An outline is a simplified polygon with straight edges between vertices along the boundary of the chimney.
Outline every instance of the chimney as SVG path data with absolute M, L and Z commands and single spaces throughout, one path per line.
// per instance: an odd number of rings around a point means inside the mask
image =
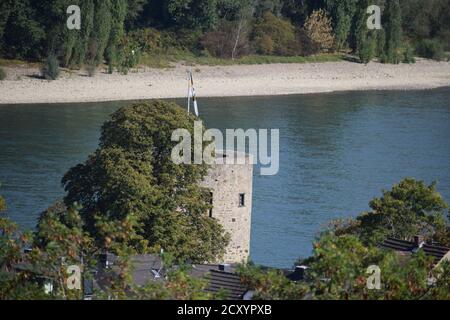
M 295 266 L 294 274 L 295 274 L 297 279 L 302 280 L 304 280 L 306 275 L 306 270 L 307 272 L 308 267 L 303 265 L 298 265 L 300 266 Z
M 100 254 L 100 255 L 99 259 L 101 264 L 103 268 L 108 268 L 114 265 L 114 259 L 113 255 L 107 252 Z
M 218 267 L 219 271 L 227 272 L 231 272 L 231 268 L 229 264 L 219 264 Z
M 421 247 L 424 241 L 424 237 L 422 236 L 417 235 L 413 237 L 415 238 L 414 239 L 413 241 L 415 246 L 417 247 Z

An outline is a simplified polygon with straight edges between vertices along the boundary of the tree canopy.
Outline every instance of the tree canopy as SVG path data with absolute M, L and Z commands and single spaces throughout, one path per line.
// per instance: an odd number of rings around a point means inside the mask
M 358 236 L 364 243 L 373 245 L 378 243 L 388 237 L 393 237 L 401 239 L 411 239 L 417 235 L 422 235 L 429 240 L 436 240 L 448 231 L 448 224 L 446 217 L 448 205 L 442 197 L 436 190 L 436 184 L 427 185 L 425 182 L 416 180 L 411 178 L 407 178 L 393 186 L 391 190 L 387 191 L 383 191 L 383 195 L 379 198 L 374 198 L 369 204 L 371 211 L 363 213 L 356 218 L 342 224 L 338 222 L 334 227 L 337 234 L 353 234 Z M 450 243 L 441 243 L 448 246 Z
M 176 165 L 171 160 L 171 152 L 176 143 L 171 141 L 172 130 L 184 128 L 193 133 L 194 117 L 186 114 L 185 110 L 173 103 L 157 101 L 150 103 L 142 103 L 123 108 L 114 113 L 111 120 L 103 124 L 99 147 L 85 162 L 70 169 L 62 181 L 68 194 L 64 200 L 67 205 L 77 203 L 81 205 L 80 213 L 86 224 L 86 230 L 99 241 L 108 241 L 98 233 L 99 219 L 121 221 L 131 217 L 136 221 L 135 230 L 140 239 L 134 241 L 133 245 L 138 251 L 147 250 L 157 251 L 162 248 L 182 260 L 202 261 L 213 261 L 221 257 L 229 239 L 215 219 L 209 218 L 206 214 L 209 208 L 208 198 L 209 192 L 198 185 L 207 173 L 208 165 Z
M 324 18 L 331 19 L 335 50 L 358 54 L 365 64 L 374 56 L 386 63 L 412 62 L 412 59 L 405 59 L 403 55 L 415 53 L 428 58 L 443 59 L 445 50 L 449 50 L 450 28 L 449 21 L 450 3 L 446 0 L 378 0 L 371 2 L 352 0 L 325 0 L 321 1 L 307 0 L 247 0 L 243 1 L 229 0 L 78 0 L 74 1 L 62 0 L 51 1 L 5 0 L 0 3 L 0 55 L 7 58 L 41 61 L 51 54 L 56 55 L 63 67 L 80 68 L 86 65 L 95 67 L 103 63 L 109 64 L 111 72 L 136 65 L 140 60 L 130 61 L 130 52 L 144 51 L 132 35 L 143 34 L 149 27 L 161 34 L 161 47 L 167 52 L 180 49 L 199 56 L 207 54 L 234 59 L 236 55 L 235 42 L 240 48 L 240 55 L 261 54 L 261 37 L 255 37 L 253 42 L 249 37 L 241 37 L 244 21 L 246 33 L 260 33 L 260 29 L 270 29 L 285 22 L 283 28 L 287 31 L 287 37 L 291 38 L 291 28 L 298 36 L 293 40 L 273 44 L 278 50 L 264 50 L 274 55 L 307 55 L 321 53 L 320 49 L 292 50 L 293 42 L 296 48 L 321 48 L 310 44 L 312 40 L 301 32 L 314 12 L 324 12 Z M 369 4 L 379 5 L 381 9 L 382 30 L 370 30 L 369 35 L 363 30 L 363 21 L 368 20 L 367 9 Z M 66 10 L 69 5 L 79 5 L 82 13 L 81 30 L 67 30 L 66 25 L 67 14 Z M 219 46 L 232 47 L 233 54 L 224 54 Z M 270 36 L 264 36 L 263 43 L 266 48 L 271 48 Z M 211 39 L 218 39 L 211 49 L 211 41 L 204 41 L 205 37 Z M 277 20 L 267 18 L 269 14 L 273 15 Z

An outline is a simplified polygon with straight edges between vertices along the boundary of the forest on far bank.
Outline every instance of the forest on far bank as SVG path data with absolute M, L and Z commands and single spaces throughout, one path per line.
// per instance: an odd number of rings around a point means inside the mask
M 46 61 L 50 73 L 59 66 L 74 69 L 86 68 L 91 75 L 99 65 L 106 64 L 110 73 L 118 71 L 124 73 L 139 64 L 157 67 L 166 67 L 171 62 L 184 60 L 208 64 L 280 62 L 274 58 L 284 57 L 290 61 L 307 61 L 303 57 L 316 57 L 321 54 L 327 59 L 336 59 L 335 53 L 348 53 L 356 55 L 360 62 L 366 63 L 375 58 L 384 63 L 414 62 L 414 55 L 439 60 L 446 59 L 450 50 L 450 0 L 215 0 L 45 0 L 41 1 L 21 0 L 5 0 L 0 3 L 0 58 L 38 62 Z M 367 8 L 371 5 L 378 5 L 381 9 L 382 30 L 368 30 L 366 22 L 368 17 Z M 68 17 L 67 8 L 71 5 L 78 5 L 81 9 L 81 30 L 68 30 L 66 23 Z

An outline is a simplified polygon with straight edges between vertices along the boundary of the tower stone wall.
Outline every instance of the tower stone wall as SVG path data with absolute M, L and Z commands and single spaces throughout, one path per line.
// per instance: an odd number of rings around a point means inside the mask
M 201 185 L 212 190 L 212 202 L 213 208 L 210 213 L 211 217 L 217 219 L 230 235 L 231 239 L 225 254 L 223 263 L 240 263 L 248 260 L 250 252 L 250 246 L 253 180 L 253 162 L 251 156 L 247 154 L 230 151 L 225 151 L 221 152 L 216 152 L 216 157 L 220 157 L 224 158 L 224 164 L 216 164 L 212 166 L 208 175 Z M 246 164 L 226 164 L 230 157 L 236 157 L 235 160 L 239 159 Z

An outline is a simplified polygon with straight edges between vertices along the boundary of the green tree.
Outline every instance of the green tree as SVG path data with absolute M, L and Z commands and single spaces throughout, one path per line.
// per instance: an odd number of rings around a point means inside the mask
M 31 245 L 32 241 L 32 237 L 31 233 L 19 233 L 17 224 L 13 223 L 9 219 L 0 217 L 0 300 L 15 300 L 38 299 L 47 299 L 49 298 L 38 284 L 30 280 L 30 273 L 26 270 L 17 270 L 18 265 L 23 261 L 23 250 Z
M 312 0 L 282 0 L 282 15 L 287 18 L 291 20 L 293 24 L 299 27 L 303 26 L 307 19 L 313 11 L 320 9 L 320 2 Z
M 279 18 L 270 12 L 267 12 L 255 22 L 252 38 L 258 53 L 269 55 L 273 54 L 282 55 L 295 55 L 297 42 L 296 41 L 295 27 L 287 20 Z
M 110 14 L 112 6 L 111 0 L 95 0 L 95 6 L 94 25 L 93 38 L 97 45 L 97 50 L 96 55 L 94 60 L 96 65 L 102 63 L 104 59 L 104 54 L 109 42 L 112 23 L 112 15 Z
M 450 264 L 446 261 L 433 269 L 433 258 L 427 257 L 424 252 L 420 250 L 407 259 L 402 259 L 393 252 L 381 250 L 377 247 L 366 246 L 357 237 L 350 235 L 337 236 L 332 233 L 324 232 L 314 244 L 313 255 L 305 261 L 309 267 L 306 280 L 295 283 L 288 281 L 283 273 L 250 266 L 243 266 L 240 271 L 241 279 L 255 289 L 255 299 L 261 299 L 270 300 L 274 299 L 291 300 L 302 299 L 325 300 L 409 300 L 413 299 L 448 300 L 450 284 Z M 376 290 L 369 289 L 367 285 L 370 275 L 367 271 L 369 266 L 377 266 L 380 270 L 380 288 Z
M 402 33 L 402 18 L 400 5 L 398 0 L 388 0 L 386 6 L 384 13 L 385 18 L 384 27 L 385 25 L 386 40 L 385 57 L 384 62 L 390 63 L 397 64 L 401 62 Z
M 123 108 L 113 114 L 112 119 L 104 124 L 100 140 L 100 145 L 96 152 L 90 156 L 86 162 L 73 168 L 64 176 L 63 181 L 67 194 L 65 200 L 66 204 L 77 202 L 83 206 L 80 213 L 90 234 L 101 241 L 101 235 L 96 225 L 96 217 L 101 216 L 108 220 L 122 220 L 131 216 L 137 217 L 136 233 L 148 242 L 155 252 L 162 248 L 181 260 L 190 259 L 194 261 L 213 261 L 224 253 L 228 239 L 219 223 L 205 214 L 210 206 L 207 202 L 208 192 L 197 185 L 208 171 L 207 165 L 176 165 L 171 160 L 171 152 L 176 143 L 171 141 L 172 132 L 179 128 L 185 128 L 193 133 L 194 119 L 176 104 L 157 101 L 150 103 L 138 104 Z
M 188 28 L 206 30 L 214 29 L 217 25 L 218 19 L 217 0 L 169 0 L 164 2 L 164 8 L 167 13 L 167 15 L 170 24 L 179 28 Z
M 427 1 L 415 0 L 401 0 L 400 3 L 402 14 L 402 27 L 406 38 L 416 45 L 425 40 L 434 40 L 445 46 L 444 50 L 450 50 L 450 2 L 446 0 L 431 0 Z
M 81 28 L 80 32 L 76 32 L 77 38 L 73 48 L 73 52 L 70 59 L 68 61 L 68 65 L 74 67 L 74 66 L 79 67 L 88 62 L 88 52 L 90 41 L 94 26 L 94 15 L 95 9 L 94 2 L 90 0 L 82 0 L 80 3 L 80 7 L 82 14 L 82 21 Z
M 57 298 L 66 299 L 83 299 L 83 294 L 82 290 L 68 290 L 67 282 L 69 277 L 68 270 L 68 266 L 75 265 L 80 267 L 82 273 L 87 273 L 90 267 L 95 265 L 95 255 L 99 253 L 94 244 L 93 240 L 83 229 L 83 222 L 76 208 L 74 207 L 66 208 L 63 204 L 58 202 L 43 213 L 40 216 L 34 240 L 34 244 L 28 258 L 31 268 L 47 278 L 52 280 L 54 284 L 54 291 L 52 295 Z
M 281 0 L 256 0 L 254 1 L 255 9 L 255 16 L 258 17 L 262 17 L 265 13 L 269 12 L 278 17 L 280 17 L 281 13 L 282 5 Z
M 366 246 L 354 236 L 348 235 L 338 237 L 332 234 L 324 233 L 314 245 L 314 253 L 310 264 L 311 294 L 314 299 L 331 299 L 346 300 L 350 299 L 391 300 L 430 299 L 448 299 L 449 295 L 447 290 L 450 273 L 449 263 L 445 263 L 433 270 L 433 258 L 428 256 L 421 250 L 405 261 L 393 252 L 384 251 L 376 247 Z M 367 268 L 372 265 L 380 267 L 380 290 L 370 290 L 367 286 Z M 438 280 L 431 286 L 428 281 L 433 277 Z
M 258 300 L 297 300 L 304 299 L 307 295 L 310 289 L 305 283 L 296 283 L 289 280 L 280 270 L 272 269 L 267 270 L 263 268 L 249 264 L 241 266 L 238 270 L 242 282 L 250 288 L 255 291 L 253 299 Z
M 356 16 L 356 49 L 359 56 L 361 62 L 366 64 L 371 61 L 375 54 L 376 44 L 376 36 L 375 31 L 367 29 L 367 20 L 368 16 L 366 12 L 369 5 L 369 0 L 363 0 L 358 4 L 358 8 Z
M 326 8 L 330 14 L 333 22 L 333 26 L 335 35 L 335 44 L 337 49 L 340 50 L 346 49 L 348 46 L 348 41 L 351 34 L 351 30 L 352 24 L 355 14 L 357 10 L 358 0 L 325 0 Z
M 112 72 L 114 66 L 117 66 L 119 57 L 118 56 L 118 46 L 120 41 L 124 36 L 125 31 L 124 28 L 124 23 L 126 18 L 127 12 L 127 0 L 111 0 L 111 16 L 112 14 L 111 23 L 111 28 L 109 38 L 108 45 L 106 49 L 106 56 L 108 63 L 110 67 L 110 72 Z
M 126 25 L 128 29 L 132 29 L 142 13 L 144 9 L 144 5 L 149 1 L 145 0 L 127 0 L 127 6 Z
M 37 60 L 42 57 L 45 37 L 45 32 L 43 26 L 38 20 L 36 11 L 30 0 L 23 0 L 17 1 L 8 0 L 0 2 L 0 49 L 5 57 L 10 58 Z
M 367 212 L 348 222 L 334 228 L 337 234 L 353 234 L 358 236 L 364 243 L 371 244 L 376 244 L 388 237 L 395 237 L 401 239 L 410 239 L 416 235 L 424 235 L 427 239 L 431 240 L 438 234 L 443 235 L 448 226 L 445 219 L 445 215 L 447 211 L 448 205 L 442 197 L 436 190 L 436 184 L 427 185 L 422 181 L 418 181 L 412 178 L 408 178 L 395 185 L 388 191 L 384 191 L 382 197 L 373 199 L 369 204 L 372 211 Z

